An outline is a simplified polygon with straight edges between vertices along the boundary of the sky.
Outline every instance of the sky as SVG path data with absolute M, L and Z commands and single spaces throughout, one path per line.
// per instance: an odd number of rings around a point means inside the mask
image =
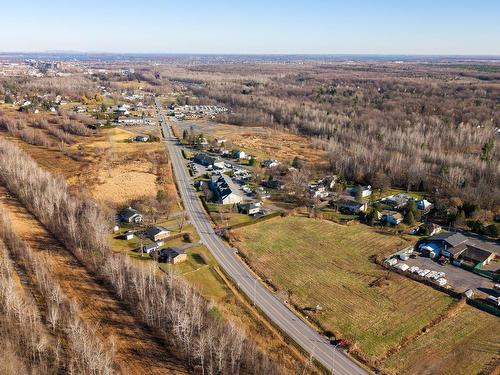
M 129 53 L 199 53 L 222 54 L 394 54 L 447 55 L 500 55 L 500 0 L 302 0 L 191 0 L 135 0 L 85 0 L 26 0 L 20 1 L 0 0 L 0 52 L 31 52 L 64 51 Z

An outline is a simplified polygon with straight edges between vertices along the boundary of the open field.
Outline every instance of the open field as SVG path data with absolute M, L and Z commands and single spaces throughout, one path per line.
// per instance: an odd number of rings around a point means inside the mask
M 123 373 L 146 374 L 169 374 L 186 373 L 185 369 L 175 360 L 172 354 L 167 352 L 155 336 L 147 329 L 130 313 L 124 307 L 105 286 L 99 283 L 51 234 L 2 187 L 0 191 L 0 199 L 1 207 L 9 212 L 15 230 L 20 237 L 26 241 L 33 250 L 43 252 L 50 264 L 53 275 L 59 282 L 65 294 L 77 302 L 82 313 L 82 318 L 100 325 L 99 332 L 104 340 L 112 337 L 116 350 L 116 360 L 120 369 Z
M 446 319 L 432 328 L 430 332 L 420 337 L 394 355 L 385 360 L 383 365 L 385 370 L 394 374 L 446 374 L 451 375 L 480 373 L 486 368 L 497 374 L 494 369 L 496 364 L 496 371 L 500 371 L 500 328 L 498 318 L 467 305 L 455 315 Z
M 177 126 L 182 129 L 190 129 L 192 125 L 195 132 L 214 137 L 225 137 L 229 147 L 242 150 L 260 159 L 274 158 L 283 161 L 291 162 L 294 157 L 298 156 L 302 159 L 315 165 L 316 168 L 327 165 L 326 152 L 313 148 L 311 140 L 306 137 L 282 131 L 261 127 L 253 127 L 219 124 L 209 121 L 195 121 L 176 122 Z
M 410 245 L 408 241 L 362 225 L 344 226 L 329 222 L 298 217 L 275 218 L 275 219 L 234 231 L 237 245 L 248 258 L 251 265 L 266 279 L 288 296 L 293 303 L 302 309 L 314 311 L 317 305 L 322 310 L 309 314 L 325 328 L 349 339 L 364 357 L 374 360 L 381 357 L 390 349 L 398 345 L 401 339 L 418 331 L 446 311 L 452 301 L 450 297 L 400 276 L 391 274 L 371 262 L 369 258 L 376 254 L 385 254 Z

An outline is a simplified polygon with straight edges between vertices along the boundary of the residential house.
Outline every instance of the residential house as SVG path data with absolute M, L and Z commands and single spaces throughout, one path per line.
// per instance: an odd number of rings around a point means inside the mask
M 236 204 L 241 202 L 242 198 L 237 192 L 237 190 L 230 178 L 227 175 L 221 174 L 212 176 L 210 183 L 210 188 L 214 193 L 216 199 L 218 203 L 223 204 Z
M 285 185 L 282 181 L 275 178 L 271 178 L 266 181 L 263 182 L 262 185 L 267 188 L 272 189 L 279 190 L 283 190 L 285 186 Z
M 139 213 L 140 212 L 130 207 L 127 208 L 123 209 L 119 214 L 120 221 L 130 223 L 134 223 L 138 224 L 143 222 L 143 215 Z
M 400 224 L 403 220 L 403 216 L 399 212 L 395 211 L 383 211 L 382 214 L 380 221 L 385 222 L 390 225 L 396 225 Z
M 168 248 L 166 249 L 162 249 L 159 254 L 158 259 L 159 262 L 164 262 L 173 264 L 177 264 L 183 262 L 187 260 L 187 254 L 183 251 L 178 249 Z
M 336 207 L 341 213 L 350 214 L 358 214 L 362 212 L 366 212 L 369 205 L 365 202 L 358 202 L 355 200 L 347 198 L 341 198 L 340 200 L 333 202 L 334 207 Z
M 395 209 L 399 209 L 405 207 L 409 201 L 413 199 L 413 198 L 405 194 L 397 194 L 381 199 L 381 203 L 388 205 Z
M 350 195 L 355 196 L 359 194 L 360 194 L 362 198 L 364 198 L 369 197 L 372 193 L 371 185 L 365 186 L 358 185 L 358 186 L 351 187 L 347 189 L 347 191 Z
M 204 153 L 199 153 L 194 156 L 193 161 L 196 163 L 206 167 L 213 166 L 217 159 L 208 155 Z
M 264 168 L 274 168 L 280 165 L 281 164 L 278 160 L 270 159 L 266 159 L 261 162 L 261 166 Z
M 165 239 L 169 237 L 170 235 L 170 231 L 163 227 L 159 226 L 152 226 L 154 227 L 150 227 L 146 230 L 146 234 L 151 240 L 156 241 L 160 241 Z
M 261 209 L 262 203 L 263 202 L 249 202 L 245 203 L 240 203 L 238 206 L 239 212 L 244 214 L 253 215 L 259 213 Z
M 421 199 L 416 201 L 416 208 L 422 211 L 427 212 L 433 207 L 433 204 L 428 201 L 424 199 Z

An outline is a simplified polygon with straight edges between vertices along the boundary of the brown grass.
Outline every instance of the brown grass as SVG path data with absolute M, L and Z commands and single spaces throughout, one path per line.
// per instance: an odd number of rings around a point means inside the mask
M 36 251 L 44 252 L 52 267 L 53 274 L 59 282 L 63 290 L 68 297 L 76 300 L 79 305 L 84 319 L 100 324 L 99 333 L 106 339 L 113 337 L 116 344 L 116 360 L 122 372 L 133 374 L 157 374 L 186 373 L 182 366 L 175 361 L 173 355 L 168 353 L 159 343 L 157 338 L 142 326 L 140 322 L 127 311 L 121 303 L 116 300 L 106 287 L 97 282 L 79 262 L 59 243 L 52 236 L 41 224 L 14 199 L 10 196 L 4 188 L 0 188 L 0 201 L 10 214 L 14 228 L 20 237 L 26 241 Z

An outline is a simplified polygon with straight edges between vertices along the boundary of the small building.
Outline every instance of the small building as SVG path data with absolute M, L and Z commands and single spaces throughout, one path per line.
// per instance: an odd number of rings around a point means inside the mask
M 143 215 L 141 214 L 136 210 L 131 207 L 130 207 L 123 209 L 119 214 L 120 221 L 130 223 L 134 223 L 138 224 L 143 222 Z
M 204 153 L 199 153 L 194 156 L 193 161 L 196 163 L 206 167 L 213 166 L 217 159 L 208 155 Z
M 151 254 L 159 249 L 159 245 L 156 243 L 151 243 L 153 244 L 149 244 L 142 246 L 142 253 Z
M 134 233 L 130 231 L 128 231 L 123 234 L 123 238 L 126 240 L 130 240 L 134 238 Z
M 166 249 L 162 249 L 159 254 L 158 259 L 159 262 L 164 262 L 173 264 L 177 264 L 183 262 L 187 260 L 187 254 L 183 251 L 178 249 L 168 248 Z
M 235 150 L 233 153 L 234 157 L 237 159 L 246 159 L 248 157 L 246 153 L 246 152 L 239 150 Z
M 253 215 L 259 213 L 261 209 L 262 203 L 260 202 L 249 202 L 245 203 L 240 203 L 238 206 L 239 212 L 244 214 Z
M 147 229 L 146 232 L 147 237 L 154 241 L 160 241 L 165 239 L 169 237 L 170 235 L 170 231 L 163 227 L 159 226 L 154 226 Z
M 134 138 L 134 141 L 139 142 L 148 142 L 149 140 L 149 136 L 145 135 L 139 135 Z

